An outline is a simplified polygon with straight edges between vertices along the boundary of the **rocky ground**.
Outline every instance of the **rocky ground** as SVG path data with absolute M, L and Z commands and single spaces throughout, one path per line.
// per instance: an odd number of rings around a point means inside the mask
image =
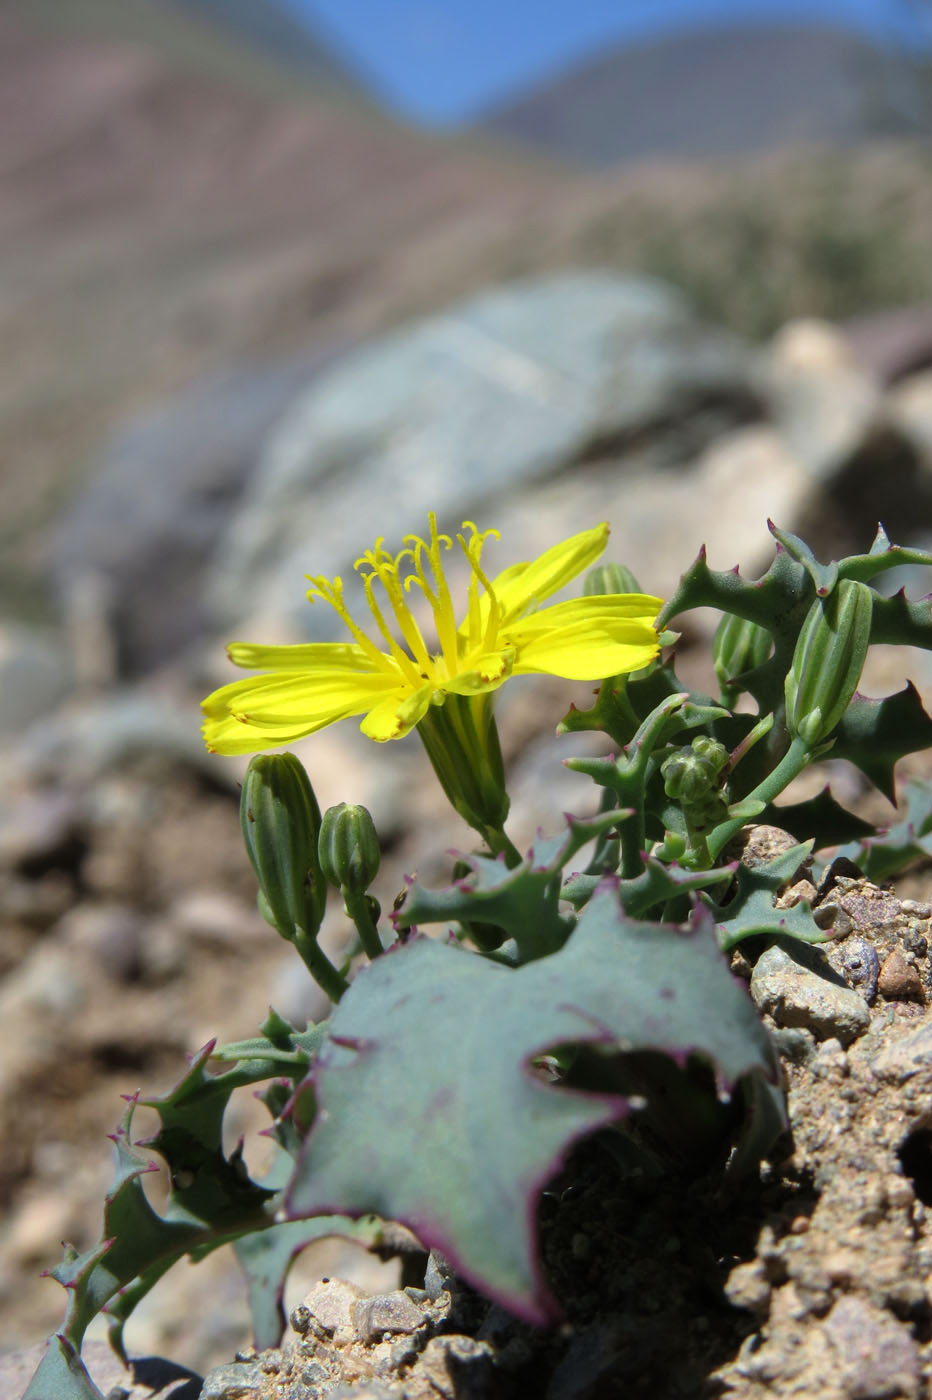
M 777 1035 L 787 1081 L 792 1129 L 756 1179 L 736 1187 L 674 1169 L 661 1183 L 623 1181 L 599 1141 L 580 1153 L 540 1205 L 545 1255 L 568 1320 L 549 1334 L 518 1325 L 431 1264 L 425 1286 L 399 1291 L 400 1270 L 335 1241 L 316 1246 L 288 1293 L 293 1323 L 281 1350 L 258 1357 L 246 1350 L 249 1318 L 232 1259 L 220 1256 L 170 1275 L 128 1329 L 132 1354 L 169 1356 L 184 1367 L 160 1394 L 185 1400 L 311 1400 L 327 1395 L 386 1400 L 545 1395 L 553 1400 L 619 1396 L 824 1396 L 828 1400 L 888 1400 L 932 1394 L 932 976 L 930 972 L 932 878 L 920 868 L 886 891 L 841 871 L 817 890 L 804 873 L 784 898 L 814 897 L 838 935 L 815 958 L 780 949 L 736 966 Z M 57 1259 L 59 1238 L 84 1247 L 94 1239 L 110 1167 L 105 1136 L 119 1119 L 121 1092 L 169 1087 L 188 1052 L 213 1035 L 239 1038 L 262 1020 L 269 1000 L 293 1018 L 324 1013 L 318 995 L 253 908 L 252 878 L 239 845 L 235 786 L 227 771 L 176 745 L 163 724 L 160 745 L 115 741 L 128 726 L 115 699 L 103 723 L 110 749 L 84 731 L 87 769 L 55 782 L 37 780 L 39 744 L 8 790 L 0 837 L 0 902 L 7 931 L 0 974 L 0 1124 L 3 1136 L 3 1192 L 15 1205 L 2 1234 L 3 1347 L 39 1340 L 60 1318 L 61 1293 L 38 1273 Z M 530 831 L 556 793 L 541 802 L 540 719 L 547 688 L 504 707 L 503 725 L 517 782 L 516 821 Z M 415 845 L 432 828 L 434 850 L 467 835 L 424 795 L 415 750 L 392 776 L 414 790 L 415 837 L 389 825 L 379 891 L 387 899 L 418 860 Z M 368 772 L 362 752 L 339 732 L 313 741 L 324 801 L 337 800 L 328 786 Z M 262 1124 L 258 1107 L 247 1097 L 231 1106 L 230 1141 Z M 134 1388 L 107 1360 L 109 1384 L 124 1383 L 135 1400 L 154 1394 L 141 1370 Z M 341 923 L 333 916 L 326 937 L 338 942 Z

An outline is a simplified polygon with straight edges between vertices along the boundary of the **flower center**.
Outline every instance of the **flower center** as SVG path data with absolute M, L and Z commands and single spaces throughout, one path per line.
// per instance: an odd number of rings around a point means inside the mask
M 466 521 L 456 540 L 470 568 L 467 617 L 459 629 L 442 561 L 442 550 L 452 549 L 452 538 L 438 533 L 435 514 L 429 514 L 430 541 L 414 535 L 405 536 L 405 547 L 394 556 L 387 551 L 382 537 L 353 565 L 361 576 L 368 606 L 394 665 L 413 688 L 420 688 L 426 680 L 438 687 L 465 669 L 464 660 L 495 649 L 502 612 L 491 584 L 481 565 L 482 548 L 490 536 L 498 537 L 498 530 L 479 531 L 474 522 Z M 312 585 L 307 594 L 309 601 L 323 600 L 333 607 L 367 657 L 382 671 L 391 670 L 386 655 L 354 621 L 344 601 L 342 579 L 308 575 Z M 431 652 L 406 597 L 413 585 L 420 590 L 432 611 L 438 650 Z M 396 635 L 375 593 L 375 583 L 380 584 L 398 631 Z

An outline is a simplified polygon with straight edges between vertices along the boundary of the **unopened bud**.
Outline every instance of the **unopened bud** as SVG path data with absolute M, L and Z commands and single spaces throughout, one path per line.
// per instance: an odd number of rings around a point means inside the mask
M 247 851 L 259 882 L 259 907 L 263 915 L 285 938 L 292 938 L 296 928 L 314 938 L 323 918 L 327 890 L 318 861 L 318 835 L 321 820 L 319 808 L 307 772 L 292 753 L 257 756 L 251 760 L 243 782 L 240 810 L 242 830 Z
M 732 689 L 736 678 L 762 664 L 768 656 L 772 641 L 770 633 L 760 625 L 732 614 L 724 614 L 716 631 L 713 646 L 714 669 L 723 693 Z
M 342 803 L 327 810 L 321 824 L 318 849 L 321 868 L 327 881 L 339 889 L 347 888 L 356 893 L 364 893 L 375 878 L 380 864 L 380 850 L 378 836 L 370 813 L 364 806 Z
M 664 760 L 660 768 L 666 795 L 678 803 L 691 819 L 702 822 L 712 821 L 723 814 L 727 804 L 721 789 L 721 775 L 728 761 L 728 752 L 721 743 L 706 736 L 698 736 L 690 746 L 681 748 Z
M 609 562 L 597 565 L 587 572 L 583 585 L 583 596 L 594 596 L 633 593 L 642 593 L 640 586 L 632 571 L 623 565 Z
M 785 680 L 786 720 L 788 731 L 812 750 L 829 737 L 844 715 L 857 689 L 869 644 L 873 597 L 871 587 L 858 581 L 843 579 L 828 596 L 814 600 L 798 638 L 791 668 Z

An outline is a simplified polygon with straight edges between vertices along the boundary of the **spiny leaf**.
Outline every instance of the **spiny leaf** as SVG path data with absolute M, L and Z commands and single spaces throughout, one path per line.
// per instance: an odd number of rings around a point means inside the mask
M 912 682 L 908 682 L 904 690 L 883 699 L 873 699 L 856 694 L 838 728 L 832 758 L 846 758 L 859 768 L 891 802 L 895 801 L 894 766 L 906 754 L 932 748 L 932 723 Z M 844 840 L 847 836 L 839 836 L 835 840 Z
M 870 639 L 872 644 L 889 644 L 913 646 L 932 650 L 932 606 L 928 597 L 913 601 L 907 599 L 904 589 L 890 597 L 876 597 L 873 610 Z
M 433 892 L 414 882 L 395 921 L 398 928 L 446 921 L 483 922 L 496 924 L 515 940 L 522 962 L 551 952 L 563 944 L 573 925 L 573 919 L 559 911 L 560 879 L 563 868 L 583 846 L 599 835 L 612 830 L 628 813 L 622 810 L 603 813 L 589 819 L 566 818 L 566 830 L 557 837 L 538 837 L 522 864 L 510 870 L 503 861 L 477 855 L 463 856 L 471 873 L 452 886 Z
M 906 565 L 932 566 L 932 554 L 919 549 L 891 545 L 882 526 L 878 526 L 878 532 L 869 552 L 863 555 L 849 556 L 839 562 L 838 570 L 841 577 L 869 583 L 883 572 Z
M 836 801 L 827 784 L 815 797 L 797 803 L 767 806 L 760 815 L 760 821 L 783 829 L 800 840 L 813 839 L 815 849 L 872 834 L 874 830 L 873 825 L 854 815 Z
M 668 864 L 649 856 L 644 856 L 642 875 L 619 881 L 619 896 L 628 918 L 642 918 L 650 911 L 687 892 L 714 887 L 730 879 L 736 868 L 735 863 L 704 871 L 693 871 L 674 863 Z M 601 881 L 601 877 L 584 873 L 576 873 L 567 880 L 562 891 L 564 897 L 578 909 L 583 908 Z
M 188 1071 L 167 1095 L 144 1101 L 159 1114 L 160 1128 L 150 1144 L 133 1143 L 132 1128 L 138 1097 L 131 1098 L 119 1127 L 113 1136 L 116 1159 L 115 1177 L 105 1198 L 101 1236 L 96 1244 L 80 1256 L 72 1248 L 50 1273 L 67 1289 L 66 1315 L 59 1338 L 52 1343 L 29 1388 L 30 1400 L 100 1400 L 80 1360 L 80 1348 L 88 1323 L 103 1310 L 111 1318 L 110 1341 L 122 1356 L 122 1329 L 133 1309 L 176 1261 L 186 1254 L 199 1257 L 244 1234 L 273 1226 L 275 1193 L 250 1179 L 237 1152 L 227 1159 L 222 1150 L 222 1117 L 234 1089 L 282 1074 L 283 1060 L 297 1079 L 304 1075 L 311 1058 L 304 1046 L 321 1038 L 319 1027 L 307 1032 L 294 1032 L 291 1048 L 283 1044 L 277 1049 L 264 1037 L 248 1044 L 266 1053 L 243 1060 L 217 1076 L 205 1069 L 214 1047 L 211 1042 L 192 1058 Z M 148 1144 L 166 1159 L 172 1184 L 164 1213 L 160 1214 L 148 1203 L 139 1178 L 153 1168 L 150 1158 L 137 1149 Z M 322 1223 L 319 1232 L 335 1233 L 335 1222 Z M 278 1038 L 284 1033 L 277 1021 L 273 1027 Z
M 932 857 L 932 783 L 912 778 L 903 785 L 897 820 L 873 837 L 851 842 L 840 848 L 838 854 L 854 861 L 869 879 L 878 882 L 903 869 L 917 859 Z
M 771 521 L 767 523 L 772 535 L 779 541 L 790 556 L 799 562 L 810 576 L 816 593 L 823 598 L 834 589 L 838 579 L 839 567 L 835 561 L 825 566 L 818 561 L 809 546 L 799 537 L 776 527 Z
M 626 919 L 613 881 L 596 891 L 564 948 L 551 956 L 511 970 L 456 947 L 418 938 L 363 969 L 337 1009 L 313 1076 L 321 1111 L 303 1152 L 286 1202 L 290 1216 L 369 1212 L 406 1223 L 426 1246 L 436 1246 L 476 1285 L 531 1322 L 549 1322 L 556 1311 L 540 1269 L 534 1226 L 537 1197 L 578 1137 L 625 1115 L 628 1106 L 621 1095 L 582 1093 L 548 1082 L 533 1069 L 536 1058 L 560 1045 L 594 1045 L 607 1055 L 653 1049 L 682 1062 L 695 1055 L 710 1063 L 721 1092 L 752 1071 L 776 1078 L 776 1064 L 769 1041 L 746 993 L 731 975 L 708 926 L 688 931 Z
M 736 879 L 736 891 L 725 905 L 717 905 L 706 895 L 699 896 L 713 913 L 720 947 L 726 952 L 743 939 L 755 934 L 788 935 L 808 943 L 822 943 L 826 936 L 814 921 L 809 902 L 805 899 L 786 909 L 775 909 L 774 896 L 797 872 L 814 845 L 811 840 L 781 853 L 764 864 L 752 867 L 739 866 Z
M 23 1396 L 23 1400 L 104 1400 L 103 1394 L 93 1382 L 81 1360 L 78 1349 L 63 1334 L 53 1334 L 49 1340 L 47 1349 Z

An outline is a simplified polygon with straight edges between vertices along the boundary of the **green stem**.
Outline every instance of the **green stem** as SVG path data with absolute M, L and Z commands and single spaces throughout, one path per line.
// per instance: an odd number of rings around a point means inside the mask
M 314 938 L 296 925 L 292 942 L 315 981 L 334 1003 L 338 1003 L 348 987 L 348 983 L 324 953 Z
M 340 889 L 347 915 L 351 918 L 356 928 L 366 955 L 372 960 L 380 956 L 384 950 L 376 925 L 372 917 L 366 895 L 344 885 Z
M 768 804 L 785 789 L 788 784 L 806 768 L 813 758 L 813 751 L 798 737 L 793 739 L 789 749 L 777 766 L 743 801 L 759 800 Z M 746 824 L 748 818 L 739 816 L 718 824 L 708 837 L 709 860 L 714 861 L 732 836 Z
M 710 868 L 713 863 L 705 828 L 693 822 L 687 805 L 682 805 L 682 810 L 687 830 L 688 849 L 682 863 L 691 868 L 699 870 Z
M 620 821 L 617 828 L 621 845 L 620 876 L 624 879 L 636 878 L 641 872 L 643 865 L 642 856 L 646 842 L 642 795 L 637 793 L 637 806 L 632 814 Z
M 506 864 L 509 869 L 513 869 L 522 863 L 522 858 L 520 853 L 502 828 L 476 824 L 475 828 L 483 838 L 493 856 L 504 855 Z

